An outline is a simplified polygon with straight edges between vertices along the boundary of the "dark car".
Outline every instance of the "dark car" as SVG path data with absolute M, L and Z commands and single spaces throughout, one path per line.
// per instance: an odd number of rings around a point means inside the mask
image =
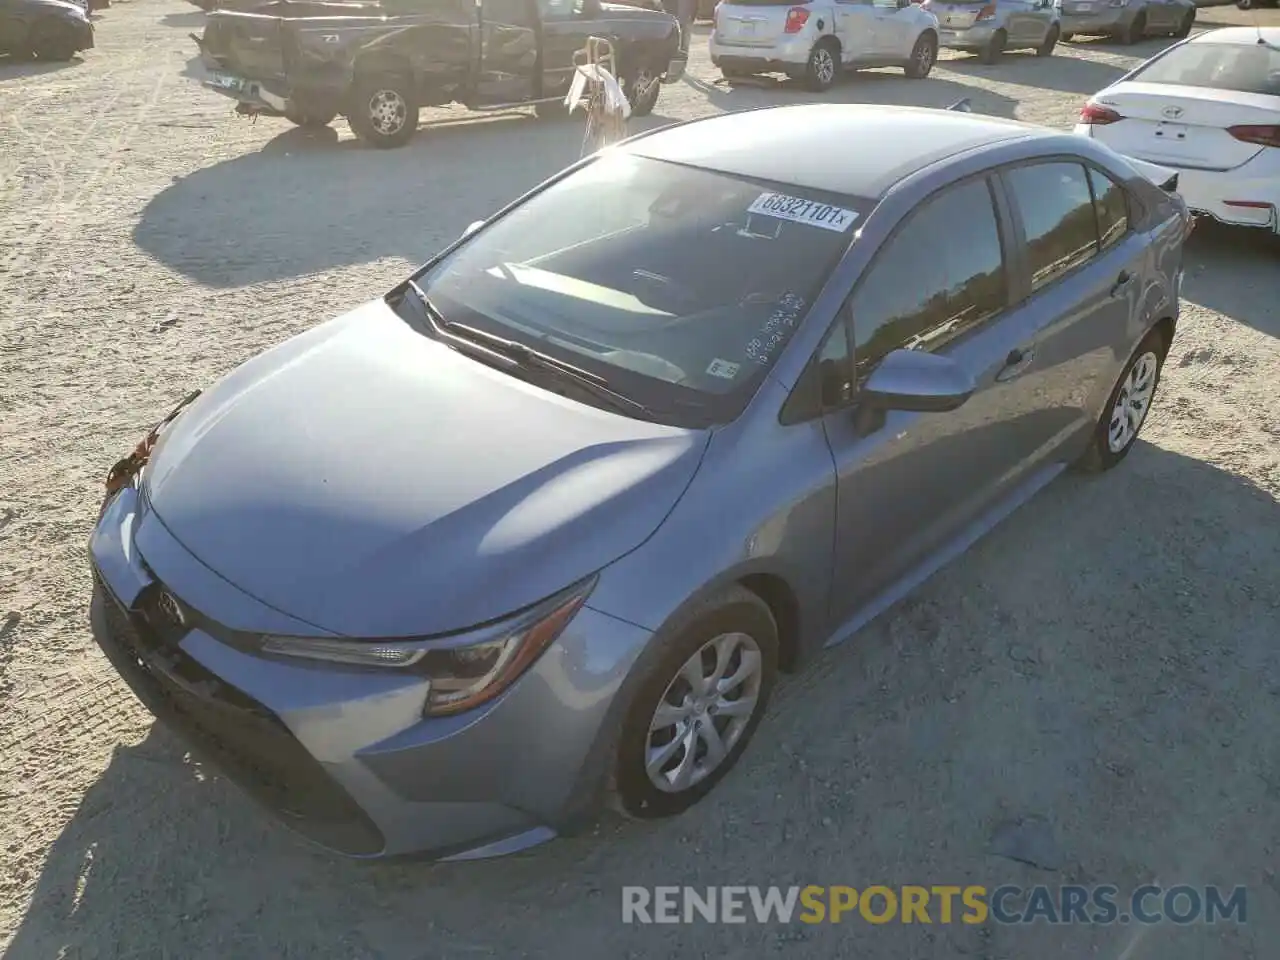
M 94 48 L 94 32 L 85 7 L 68 0 L 0 0 L 0 54 L 9 54 L 18 57 L 34 56 L 46 61 L 68 61 L 79 51 Z
M 302 126 L 323 126 L 343 114 L 358 137 L 379 148 L 405 145 L 415 133 L 420 108 L 456 103 L 481 111 L 533 104 L 556 110 L 567 94 L 575 71 L 575 56 L 592 36 L 606 37 L 613 45 L 619 78 L 636 117 L 653 111 L 662 82 L 675 82 L 686 66 L 677 19 L 665 13 L 640 7 L 585 0 L 393 0 L 362 4 L 277 0 L 246 12 L 220 8 L 210 13 L 203 37 L 196 38 L 210 74 L 207 86 L 238 101 L 240 113 L 283 116 Z

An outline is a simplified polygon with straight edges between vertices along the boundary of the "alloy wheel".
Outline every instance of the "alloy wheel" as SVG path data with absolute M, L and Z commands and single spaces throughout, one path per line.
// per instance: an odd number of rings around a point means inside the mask
M 760 706 L 761 686 L 764 674 L 761 648 L 754 638 L 741 632 L 716 635 L 689 657 L 667 687 L 651 718 L 644 766 L 651 784 L 664 793 L 680 793 L 698 784 L 721 766 L 749 725 Z
M 396 135 L 403 127 L 408 117 L 408 108 L 403 96 L 394 90 L 381 89 L 373 93 L 368 102 L 368 114 L 371 125 L 378 134 L 389 137 Z
M 1131 367 L 1113 407 L 1108 428 L 1108 448 L 1113 453 L 1118 453 L 1126 448 L 1136 436 L 1149 410 L 1156 383 L 1159 359 L 1154 352 L 1149 351 L 1140 355 Z

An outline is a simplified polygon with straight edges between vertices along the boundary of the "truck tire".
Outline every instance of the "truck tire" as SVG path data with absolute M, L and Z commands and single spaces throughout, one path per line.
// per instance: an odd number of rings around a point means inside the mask
M 360 140 L 376 148 L 387 149 L 399 147 L 408 143 L 416 133 L 419 117 L 419 107 L 412 79 L 408 75 L 396 73 L 372 73 L 365 75 L 358 74 L 352 86 L 347 114 L 349 126 Z
M 76 42 L 69 32 L 56 22 L 46 22 L 37 25 L 32 37 L 33 52 L 39 60 L 50 62 L 64 62 L 72 60 L 77 51 Z
M 627 73 L 624 79 L 624 90 L 631 107 L 631 115 L 635 117 L 645 117 L 651 115 L 656 105 L 659 97 L 661 86 L 659 73 L 650 66 L 642 65 Z
M 321 112 L 291 108 L 285 112 L 286 119 L 303 129 L 316 130 L 328 127 L 336 117 L 336 113 L 325 111 Z

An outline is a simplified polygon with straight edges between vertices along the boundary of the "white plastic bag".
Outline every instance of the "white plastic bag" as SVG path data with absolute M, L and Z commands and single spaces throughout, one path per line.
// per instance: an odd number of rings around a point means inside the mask
M 589 81 L 596 81 L 603 85 L 605 92 L 605 107 L 607 113 L 617 115 L 625 119 L 630 118 L 631 108 L 618 80 L 607 70 L 598 64 L 577 65 L 573 81 L 564 101 L 571 114 L 578 106 L 587 104 L 587 85 Z

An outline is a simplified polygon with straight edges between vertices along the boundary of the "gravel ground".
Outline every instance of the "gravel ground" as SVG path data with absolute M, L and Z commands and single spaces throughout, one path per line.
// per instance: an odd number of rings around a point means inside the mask
M 1280 763 L 1280 577 L 1280 344 L 1280 249 L 1259 239 L 1206 228 L 1191 244 L 1184 321 L 1145 440 L 1113 475 L 1060 481 L 908 601 L 786 685 L 741 768 L 690 815 L 654 826 L 603 820 L 596 831 L 509 860 L 469 865 L 359 865 L 313 853 L 195 761 L 139 708 L 88 640 L 86 543 L 106 467 L 188 388 L 204 384 L 254 353 L 378 293 L 466 226 L 577 156 L 577 128 L 518 115 L 481 119 L 445 110 L 410 148 L 382 153 L 359 148 L 345 128 L 312 138 L 277 120 L 250 124 L 188 78 L 199 14 L 175 0 L 119 0 L 98 22 L 98 48 L 66 67 L 0 63 L 0 809 L 0 944 L 11 958 L 424 957 L 793 957 L 1184 958 L 1273 956 L 1280 937 Z M 1249 923 L 1181 928 L 938 926 L 625 926 L 619 921 L 622 884 L 1115 883 L 1123 887 L 1151 881 L 1249 885 Z M 968 95 L 976 110 L 1067 127 L 1084 98 L 1161 47 L 1152 40 L 1130 50 L 1094 41 L 1062 46 L 1051 61 L 1015 54 L 995 68 L 949 56 L 928 82 L 905 81 L 896 70 L 862 74 L 830 92 L 831 99 L 942 106 Z M 652 123 L 810 96 L 787 86 L 725 88 L 707 62 L 702 35 L 688 79 L 665 90 Z M 1059 870 L 1038 870 L 987 853 L 997 823 L 1021 815 L 1046 818 L 1064 855 Z M 1215 8 L 1203 20 L 1244 23 L 1245 14 Z

